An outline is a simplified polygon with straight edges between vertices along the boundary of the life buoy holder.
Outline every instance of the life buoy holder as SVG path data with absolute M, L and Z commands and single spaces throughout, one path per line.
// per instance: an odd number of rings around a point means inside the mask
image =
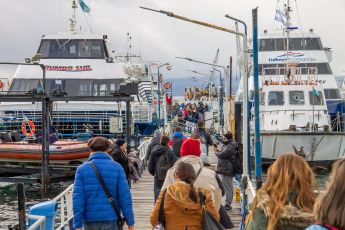
M 35 127 L 34 123 L 30 120 L 26 120 L 28 121 L 23 122 L 22 127 L 22 132 L 26 137 L 30 137 L 34 135 L 35 133 Z M 26 130 L 26 126 L 27 122 L 29 124 L 31 128 L 31 132 L 29 133 L 28 134 Z
M 168 90 L 171 88 L 171 83 L 170 82 L 166 82 L 165 84 L 164 82 L 164 87 L 167 91 Z

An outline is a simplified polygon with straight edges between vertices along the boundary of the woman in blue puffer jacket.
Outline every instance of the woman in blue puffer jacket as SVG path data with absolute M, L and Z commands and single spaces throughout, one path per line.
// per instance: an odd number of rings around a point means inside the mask
M 106 229 L 117 230 L 117 216 L 102 187 L 93 168 L 88 162 L 92 161 L 97 168 L 109 192 L 114 199 L 117 208 L 120 213 L 122 212 L 128 226 L 128 229 L 134 229 L 134 215 L 132 207 L 132 200 L 131 195 L 124 171 L 120 164 L 113 161 L 111 157 L 105 152 L 109 147 L 110 144 L 108 140 L 102 137 L 97 137 L 89 140 L 88 145 L 92 152 L 87 162 L 78 167 L 76 172 L 73 193 L 73 211 L 74 215 L 73 222 L 73 227 L 77 230 L 84 228 L 86 230 L 102 230 Z

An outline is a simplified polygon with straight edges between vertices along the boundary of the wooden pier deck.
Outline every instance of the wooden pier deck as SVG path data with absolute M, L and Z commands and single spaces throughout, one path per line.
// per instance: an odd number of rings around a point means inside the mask
M 133 202 L 133 206 L 135 217 L 135 229 L 148 230 L 152 229 L 150 222 L 150 215 L 153 209 L 154 205 L 153 180 L 153 176 L 150 175 L 146 169 L 140 178 L 139 182 L 133 184 L 131 190 L 132 198 Z M 238 229 L 240 223 L 242 219 L 242 216 L 240 212 L 240 202 L 236 202 L 233 199 L 232 205 L 233 209 L 227 212 L 236 227 L 233 229 Z M 212 150 L 209 157 L 210 165 L 217 165 L 217 158 Z M 225 196 L 223 198 L 223 203 L 224 205 Z M 234 188 L 236 186 L 234 183 Z

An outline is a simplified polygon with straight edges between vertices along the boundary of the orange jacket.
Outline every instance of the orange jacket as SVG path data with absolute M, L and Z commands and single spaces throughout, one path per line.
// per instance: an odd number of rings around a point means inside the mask
M 196 203 L 190 199 L 189 195 L 190 185 L 183 182 L 178 182 L 168 186 L 166 196 L 165 195 L 164 212 L 165 224 L 166 230 L 202 230 L 202 213 L 203 215 L 202 207 L 200 203 L 198 197 L 198 202 Z M 205 206 L 208 211 L 219 221 L 220 216 L 213 202 L 212 197 L 212 191 L 203 187 L 199 187 L 199 189 L 206 197 L 206 202 Z M 164 189 L 162 190 L 151 214 L 150 219 L 151 225 L 155 226 L 158 221 L 159 210 Z M 197 192 L 197 188 L 194 188 L 196 192 Z

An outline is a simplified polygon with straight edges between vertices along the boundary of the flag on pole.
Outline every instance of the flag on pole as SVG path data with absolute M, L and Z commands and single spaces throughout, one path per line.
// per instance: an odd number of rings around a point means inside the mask
M 81 8 L 83 11 L 84 12 L 89 13 L 90 12 L 90 8 L 85 4 L 83 0 L 78 0 L 79 3 Z
M 321 96 L 320 92 L 319 94 L 314 88 L 313 90 L 313 94 L 319 97 Z
M 280 22 L 284 24 L 286 27 L 287 21 L 287 16 L 285 14 L 278 10 L 276 10 L 275 20 Z

